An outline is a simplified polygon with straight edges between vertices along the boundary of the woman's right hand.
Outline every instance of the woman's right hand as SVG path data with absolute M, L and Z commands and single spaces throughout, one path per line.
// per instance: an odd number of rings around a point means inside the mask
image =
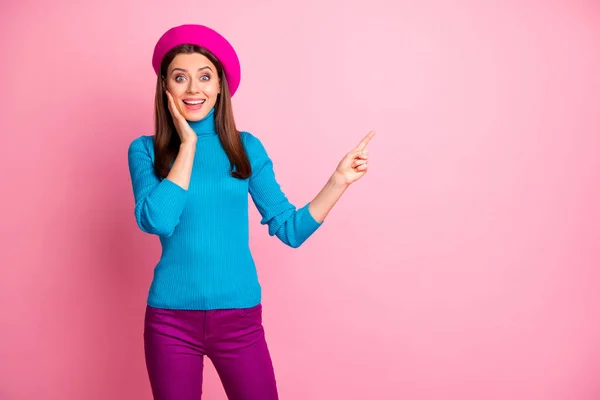
M 197 141 L 197 136 L 191 127 L 188 122 L 182 115 L 176 105 L 172 96 L 168 90 L 166 90 L 168 101 L 168 106 L 174 122 L 175 127 L 180 138 L 182 144 L 195 144 Z

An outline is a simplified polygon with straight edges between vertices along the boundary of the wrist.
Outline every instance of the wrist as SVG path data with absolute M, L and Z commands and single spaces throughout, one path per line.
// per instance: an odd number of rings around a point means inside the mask
M 348 188 L 349 186 L 344 177 L 337 173 L 337 171 L 332 174 L 333 175 L 329 178 L 328 185 L 336 189 L 340 189 L 344 190 Z
M 195 150 L 196 146 L 196 142 L 189 141 L 185 141 L 180 144 L 180 150 L 184 150 L 182 151 L 189 150 Z

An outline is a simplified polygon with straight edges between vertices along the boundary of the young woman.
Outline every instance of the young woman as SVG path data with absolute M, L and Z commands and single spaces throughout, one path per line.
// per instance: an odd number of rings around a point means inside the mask
M 248 132 L 238 132 L 234 122 L 231 100 L 240 83 L 240 66 L 237 55 L 228 41 L 212 29 L 199 25 L 181 25 L 168 30 L 156 43 L 152 62 L 157 76 L 155 106 L 155 135 L 136 138 L 129 147 L 128 160 L 135 201 L 135 217 L 140 230 L 159 236 L 163 252 L 155 270 L 147 301 L 144 331 L 145 358 L 154 399 L 171 400 L 200 399 L 202 390 L 203 357 L 210 356 L 230 400 L 269 400 L 278 398 L 275 378 L 262 324 L 261 288 L 249 246 L 248 192 L 262 217 L 261 223 L 268 225 L 269 233 L 291 247 L 298 247 L 319 228 L 334 205 L 350 185 L 365 175 L 367 168 L 367 145 L 374 133 L 369 133 L 339 164 L 324 187 L 311 202 L 298 209 L 288 201 L 275 178 L 273 164 L 260 140 Z

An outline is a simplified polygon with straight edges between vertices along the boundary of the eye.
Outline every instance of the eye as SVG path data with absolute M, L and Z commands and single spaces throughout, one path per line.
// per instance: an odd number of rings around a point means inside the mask
M 174 79 L 175 81 L 179 83 L 184 81 L 185 80 L 185 76 L 183 75 L 177 75 Z
M 206 74 L 202 76 L 201 75 L 200 79 L 206 81 L 210 80 L 210 76 Z

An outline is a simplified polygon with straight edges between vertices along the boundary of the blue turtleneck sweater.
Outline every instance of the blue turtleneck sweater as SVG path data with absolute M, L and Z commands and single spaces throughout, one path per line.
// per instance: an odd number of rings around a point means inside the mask
M 261 302 L 261 290 L 253 258 L 249 247 L 248 192 L 262 217 L 261 224 L 267 224 L 271 236 L 275 235 L 284 243 L 292 247 L 299 247 L 321 224 L 313 218 L 308 209 L 308 204 L 299 209 L 289 202 L 276 180 L 272 162 L 259 139 L 247 132 L 240 132 L 241 138 L 251 163 L 252 173 L 248 179 L 242 180 L 231 176 L 229 160 L 220 143 L 215 127 L 214 109 L 202 120 L 189 123 L 198 136 L 190 183 L 187 190 L 167 179 L 160 179 L 154 172 L 153 136 L 141 136 L 131 143 L 128 152 L 128 160 L 135 201 L 135 218 L 142 231 L 159 236 L 163 253 L 155 268 L 147 302 L 152 307 L 175 309 L 202 310 L 252 307 Z

